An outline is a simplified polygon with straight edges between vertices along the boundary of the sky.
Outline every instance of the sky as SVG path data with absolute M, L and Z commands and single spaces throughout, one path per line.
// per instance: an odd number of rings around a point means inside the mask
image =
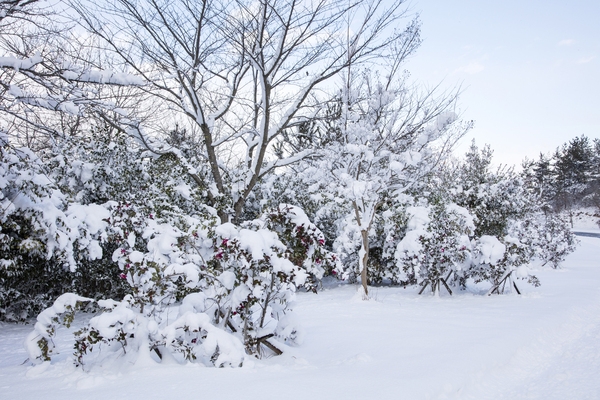
M 600 0 L 543 1 L 537 0 L 411 0 L 411 10 L 421 15 L 423 45 L 406 65 L 413 79 L 431 86 L 441 83 L 444 88 L 461 87 L 460 113 L 464 119 L 475 121 L 475 128 L 458 144 L 457 153 L 464 155 L 474 137 L 478 146 L 489 144 L 494 151 L 494 163 L 519 165 L 525 157 L 533 159 L 552 152 L 559 146 L 577 136 L 585 135 L 592 139 L 600 137 Z

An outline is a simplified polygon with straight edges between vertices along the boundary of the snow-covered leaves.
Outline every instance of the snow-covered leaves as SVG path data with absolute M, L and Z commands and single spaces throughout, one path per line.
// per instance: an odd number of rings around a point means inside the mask
M 102 257 L 102 244 L 107 238 L 106 234 L 108 211 L 103 205 L 74 203 L 53 180 L 47 165 L 30 150 L 25 148 L 15 148 L 4 135 L 0 140 L 0 199 L 2 210 L 0 221 L 0 319 L 19 320 L 31 317 L 64 291 L 72 287 L 73 274 L 82 260 L 95 260 Z
M 55 346 L 53 340 L 56 334 L 56 330 L 60 324 L 69 327 L 73 321 L 75 312 L 83 306 L 92 300 L 70 293 L 65 293 L 55 300 L 52 306 L 46 309 L 39 314 L 33 331 L 27 337 L 25 341 L 25 347 L 28 353 L 30 361 L 36 363 L 40 363 L 44 361 L 49 361 L 54 352 Z
M 310 274 L 304 286 L 308 290 L 316 292 L 318 283 L 325 275 L 343 275 L 343 268 L 339 256 L 325 249 L 325 238 L 321 231 L 309 219 L 303 210 L 299 207 L 286 204 L 281 204 L 275 208 L 268 210 L 261 218 L 265 223 L 265 228 L 275 232 L 286 246 L 285 257 L 297 266 L 303 268 Z
M 396 255 L 397 265 L 404 273 L 403 282 L 425 285 L 430 284 L 434 292 L 439 292 L 440 282 L 445 282 L 453 274 L 463 278 L 468 267 L 468 263 L 471 250 L 471 238 L 474 228 L 472 218 L 466 209 L 451 203 L 449 204 L 434 204 L 428 207 L 410 207 L 406 212 L 411 216 L 408 223 L 409 228 L 405 236 L 397 246 Z
M 131 286 L 133 293 L 120 302 L 105 300 L 98 302 L 104 311 L 76 333 L 76 364 L 89 367 L 100 365 L 129 352 L 134 354 L 134 360 L 141 354 L 153 350 L 162 358 L 168 353 L 180 362 L 191 361 L 218 366 L 241 366 L 246 353 L 259 355 L 266 351 L 281 352 L 269 339 L 275 337 L 290 344 L 299 341 L 301 330 L 290 315 L 290 305 L 294 298 L 296 288 L 304 286 L 310 274 L 304 269 L 312 264 L 304 259 L 295 259 L 302 265 L 296 266 L 287 258 L 286 247 L 279 241 L 276 232 L 255 227 L 265 222 L 259 221 L 248 228 L 241 228 L 229 223 L 220 225 L 201 223 L 176 228 L 165 221 L 148 218 L 142 232 L 133 232 L 145 243 L 146 251 L 134 250 L 131 245 L 137 240 L 128 234 L 122 241 L 122 247 L 114 251 L 113 258 L 122 269 L 122 276 Z M 181 300 L 178 318 L 172 322 L 167 317 L 177 302 Z M 301 212 L 296 209 L 301 227 L 305 221 Z M 53 312 L 56 305 L 43 313 Z M 312 275 L 319 270 L 311 268 Z

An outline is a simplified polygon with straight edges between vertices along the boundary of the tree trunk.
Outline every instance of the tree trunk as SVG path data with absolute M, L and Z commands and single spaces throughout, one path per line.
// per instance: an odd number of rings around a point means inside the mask
M 366 222 L 361 219 L 359 208 L 357 203 L 354 200 L 352 203 L 355 213 L 355 217 L 358 225 L 361 230 L 361 235 L 362 239 L 361 248 L 359 255 L 359 267 L 361 274 L 361 282 L 364 292 L 364 298 L 368 300 L 367 273 L 367 269 L 369 253 L 369 248 L 368 233 L 370 226 L 366 227 L 362 225 Z
M 367 267 L 369 252 L 368 231 L 364 230 L 361 230 L 362 240 L 361 250 L 362 256 L 360 261 L 362 265 L 361 276 L 361 281 L 365 296 L 368 298 L 367 277 Z

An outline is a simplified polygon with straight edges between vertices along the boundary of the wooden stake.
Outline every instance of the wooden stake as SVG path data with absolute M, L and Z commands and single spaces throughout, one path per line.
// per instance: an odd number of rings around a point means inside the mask
M 418 294 L 421 295 L 425 289 L 428 285 L 429 283 L 428 281 L 424 281 L 425 284 L 422 287 Z
M 449 293 L 450 295 L 454 295 L 453 294 L 449 286 L 443 278 L 440 278 L 441 282 L 442 282 Z
M 521 293 L 518 288 L 515 282 L 514 281 L 512 282 L 515 289 L 520 296 L 521 294 Z

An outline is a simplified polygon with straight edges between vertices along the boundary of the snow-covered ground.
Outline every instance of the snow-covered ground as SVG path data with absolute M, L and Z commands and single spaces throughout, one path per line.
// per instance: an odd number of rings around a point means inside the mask
M 573 230 L 577 232 L 587 232 L 600 233 L 600 228 L 599 224 L 600 220 L 600 213 L 597 209 L 591 208 L 581 208 L 573 211 Z
M 23 364 L 26 356 L 22 343 L 31 326 L 0 324 L 0 399 L 165 399 L 177 398 L 238 399 L 600 399 L 600 238 L 581 237 L 581 246 L 567 260 L 561 270 L 546 269 L 536 272 L 543 285 L 536 289 L 520 281 L 521 296 L 512 294 L 490 297 L 476 293 L 476 287 L 451 297 L 444 291 L 441 297 L 419 296 L 414 288 L 372 288 L 373 300 L 365 302 L 356 297 L 356 286 L 329 287 L 318 294 L 300 293 L 295 309 L 305 328 L 306 334 L 303 346 L 288 349 L 283 356 L 249 362 L 239 369 L 219 369 L 188 365 L 142 363 L 117 370 L 93 370 L 87 373 L 73 367 L 69 358 L 70 348 L 65 331 L 59 332 L 62 355 L 52 364 L 33 367 Z

